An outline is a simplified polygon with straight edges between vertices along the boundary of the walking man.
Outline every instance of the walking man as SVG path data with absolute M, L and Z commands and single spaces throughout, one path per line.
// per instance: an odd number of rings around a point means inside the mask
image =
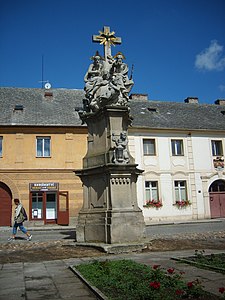
M 7 240 L 11 241 L 15 240 L 15 238 L 17 231 L 18 226 L 22 232 L 27 235 L 27 239 L 29 242 L 32 238 L 32 236 L 23 225 L 23 222 L 27 219 L 26 216 L 25 210 L 20 202 L 20 200 L 18 199 L 14 199 L 15 206 L 14 223 L 12 232 L 12 236 Z

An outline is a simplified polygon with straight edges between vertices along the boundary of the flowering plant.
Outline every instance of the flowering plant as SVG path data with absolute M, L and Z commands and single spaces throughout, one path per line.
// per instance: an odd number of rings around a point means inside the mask
M 160 200 L 156 200 L 152 199 L 154 200 L 147 200 L 145 205 L 143 206 L 148 208 L 152 207 L 159 208 L 163 206 L 162 202 Z
M 109 299 L 142 299 L 157 300 L 161 299 L 166 300 L 179 300 L 184 299 L 188 300 L 219 299 L 215 294 L 215 297 L 204 291 L 200 281 L 198 279 L 189 281 L 187 282 L 183 274 L 185 273 L 178 270 L 171 266 L 167 270 L 160 267 L 160 265 L 156 264 L 152 266 L 138 263 L 132 260 L 123 259 L 121 260 L 110 260 L 100 261 L 96 260 L 83 264 L 78 265 L 74 270 L 78 270 L 90 283 L 104 293 Z M 222 285 L 218 291 L 221 295 L 222 300 L 225 294 L 225 289 Z
M 177 206 L 179 208 L 184 208 L 191 205 L 191 202 L 188 200 L 179 200 L 175 202 L 174 206 Z

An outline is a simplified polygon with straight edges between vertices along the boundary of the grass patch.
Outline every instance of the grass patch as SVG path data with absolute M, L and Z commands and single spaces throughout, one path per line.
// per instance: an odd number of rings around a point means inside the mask
M 80 272 L 82 276 L 111 300 L 158 300 L 193 299 L 191 300 L 198 299 L 219 299 L 219 297 L 207 294 L 202 288 L 198 280 L 194 280 L 186 283 L 181 276 L 183 275 L 172 268 L 167 270 L 162 270 L 158 264 L 153 267 L 137 263 L 131 260 L 112 260 L 98 261 L 96 260 L 89 263 L 84 263 L 75 267 Z
M 225 253 L 214 254 L 206 255 L 204 250 L 195 250 L 195 252 L 194 256 L 191 256 L 184 259 L 174 259 L 176 260 L 191 264 L 199 268 L 207 269 L 211 270 L 225 274 Z
M 206 255 L 204 250 L 198 251 L 200 250 L 195 250 L 195 256 L 192 258 L 190 259 L 198 263 L 203 264 L 207 264 L 207 265 L 223 269 L 225 270 L 225 253 L 214 254 Z

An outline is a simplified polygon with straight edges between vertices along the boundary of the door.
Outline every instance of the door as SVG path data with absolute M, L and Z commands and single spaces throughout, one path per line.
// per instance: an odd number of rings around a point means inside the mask
M 221 192 L 216 192 L 218 193 L 210 193 L 210 202 L 211 218 L 224 218 L 225 216 L 225 193 Z
M 4 183 L 0 182 L 0 226 L 11 226 L 12 207 L 12 195 L 10 189 Z
M 57 215 L 57 193 L 51 193 L 47 192 L 46 195 L 46 223 L 56 223 Z
M 60 191 L 58 194 L 58 213 L 57 224 L 60 225 L 68 225 L 69 223 L 69 206 L 68 191 Z

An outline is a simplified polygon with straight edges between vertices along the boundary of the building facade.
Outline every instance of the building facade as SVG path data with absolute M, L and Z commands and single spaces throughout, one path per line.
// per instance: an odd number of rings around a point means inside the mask
M 0 133 L 0 226 L 10 226 L 12 222 L 12 199 L 19 198 L 22 202 L 27 212 L 30 224 L 33 225 L 55 224 L 66 225 L 76 223 L 77 215 L 82 205 L 82 187 L 79 178 L 74 174 L 74 170 L 82 167 L 82 159 L 86 152 L 86 139 L 87 131 L 86 127 L 82 126 L 76 109 L 77 105 L 82 101 L 82 92 L 74 90 L 58 90 L 50 91 L 39 89 L 9 89 L 3 88 L 1 91 L 1 103 L 2 111 Z
M 225 140 L 225 100 L 218 100 L 215 104 L 209 105 L 199 104 L 197 98 L 187 98 L 184 103 L 176 103 L 153 101 L 139 101 L 134 96 L 132 108 L 132 111 L 139 111 L 139 117 L 136 119 L 135 126 L 130 129 L 129 139 L 131 152 L 138 164 L 139 168 L 144 170 L 143 175 L 139 177 L 138 188 L 138 194 L 139 206 L 143 208 L 143 212 L 146 222 L 170 221 L 200 219 L 215 218 L 225 217 L 225 181 L 224 162 Z
M 225 140 L 225 109 L 224 100 L 219 100 L 214 104 L 199 104 L 197 98 L 188 98 L 182 103 L 148 100 L 147 95 L 131 95 L 130 104 L 133 123 L 129 130 L 129 150 L 139 168 L 145 171 L 138 179 L 137 192 L 138 203 L 143 212 L 146 222 L 174 221 L 225 217 L 225 181 L 224 162 Z M 83 193 L 80 179 L 74 174 L 74 170 L 82 168 L 82 159 L 86 153 L 87 145 L 87 128 L 79 119 L 78 111 L 82 108 L 83 91 L 79 90 L 56 89 L 50 90 L 38 89 L 0 88 L 1 117 L 0 122 L 0 226 L 10 226 L 12 222 L 12 203 L 14 198 L 20 198 L 28 213 L 30 225 L 60 224 L 61 225 L 76 224 L 78 214 L 83 202 Z

